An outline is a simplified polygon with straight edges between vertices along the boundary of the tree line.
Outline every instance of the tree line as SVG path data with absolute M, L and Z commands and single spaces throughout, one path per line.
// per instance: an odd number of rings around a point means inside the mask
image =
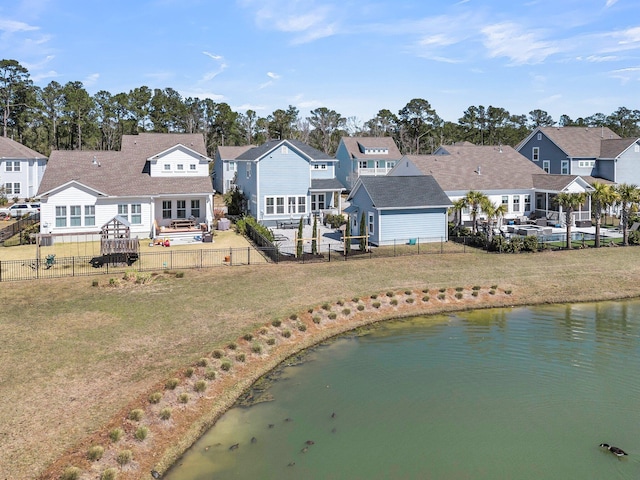
M 640 110 L 621 107 L 611 114 L 596 113 L 588 117 L 573 119 L 564 114 L 556 121 L 545 110 L 535 109 L 526 114 L 512 114 L 502 107 L 469 106 L 456 122 L 444 121 L 426 99 L 412 98 L 397 114 L 387 109 L 380 109 L 375 117 L 364 122 L 354 117 L 346 117 L 334 110 L 324 107 L 316 108 L 304 119 L 297 108 L 290 105 L 285 109 L 278 109 L 262 118 L 253 110 L 234 112 L 228 104 L 215 102 L 209 98 L 185 97 L 172 88 L 154 89 L 144 86 L 116 94 L 102 90 L 91 96 L 80 81 L 70 81 L 63 85 L 53 80 L 44 87 L 34 85 L 28 70 L 14 59 L 0 60 L 0 102 L 2 106 L 2 135 L 13 139 L 47 156 L 55 149 L 119 150 L 122 135 L 146 132 L 171 133 L 203 133 L 209 156 L 213 156 L 218 145 L 233 146 L 265 143 L 269 139 L 294 139 L 302 141 L 330 155 L 334 154 L 342 136 L 392 136 L 403 154 L 432 153 L 439 145 L 465 141 L 478 145 L 516 145 L 538 126 L 569 126 L 608 127 L 623 137 L 640 136 Z

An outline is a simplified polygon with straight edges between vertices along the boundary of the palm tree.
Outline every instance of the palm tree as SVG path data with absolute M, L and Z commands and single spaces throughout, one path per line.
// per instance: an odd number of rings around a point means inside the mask
M 473 227 L 473 233 L 477 233 L 477 216 L 481 209 L 482 204 L 489 201 L 487 196 L 481 192 L 472 190 L 470 190 L 465 196 L 464 198 L 466 205 L 470 207 L 471 211 L 470 211 Z
M 488 198 L 481 204 L 481 210 L 485 212 L 487 216 L 488 224 L 488 241 L 491 242 L 493 235 L 493 231 L 494 219 L 497 221 L 507 213 L 507 205 L 501 204 L 498 206 L 492 202 Z
M 454 227 L 460 227 L 462 220 L 462 210 L 467 207 L 467 205 L 465 197 L 463 197 L 453 202 L 453 204 L 450 208 L 454 215 Z
M 622 183 L 617 186 L 616 191 L 618 197 L 616 203 L 621 207 L 621 223 L 623 231 L 623 244 L 628 246 L 628 224 L 630 211 L 633 204 L 637 203 L 640 199 L 640 192 L 635 184 Z
M 573 212 L 581 206 L 586 200 L 587 194 L 583 192 L 579 193 L 575 193 L 561 192 L 555 197 L 555 201 L 565 210 L 566 220 L 566 248 L 571 249 L 571 234 L 572 218 Z
M 594 189 L 591 195 L 592 208 L 595 222 L 595 247 L 598 248 L 601 246 L 600 237 L 600 231 L 602 219 L 602 213 L 609 207 L 613 205 L 616 201 L 617 194 L 611 185 L 595 181 L 592 185 L 593 189 Z

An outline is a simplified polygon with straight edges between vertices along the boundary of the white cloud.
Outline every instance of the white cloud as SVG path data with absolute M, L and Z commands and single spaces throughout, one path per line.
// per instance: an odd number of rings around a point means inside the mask
M 33 26 L 23 22 L 17 21 L 12 20 L 0 19 L 0 31 L 3 31 L 7 33 L 12 33 L 39 30 L 39 27 Z
M 241 105 L 232 107 L 233 111 L 242 111 L 246 112 L 248 110 L 252 110 L 257 112 L 266 110 L 266 108 L 268 108 L 263 105 L 258 105 L 245 103 Z
M 618 0 L 607 0 L 606 3 L 605 7 L 608 8 L 612 6 L 617 3 Z
M 506 57 L 510 59 L 512 64 L 520 65 L 523 64 L 535 64 L 543 62 L 546 58 L 560 51 L 559 47 L 552 42 L 539 39 L 539 34 L 532 31 L 528 32 L 521 26 L 515 23 L 509 22 L 505 22 L 486 26 L 480 31 L 485 35 L 484 44 L 488 50 L 491 57 Z
M 279 79 L 280 77 L 281 76 L 277 74 L 272 72 L 267 72 L 267 76 L 275 80 Z
M 219 75 L 225 70 L 227 69 L 228 65 L 224 62 L 224 58 L 220 55 L 216 55 L 206 51 L 201 52 L 208 57 L 219 63 L 219 66 L 217 70 L 207 72 L 203 76 L 199 82 L 206 82 L 210 81 Z
M 83 86 L 87 87 L 95 85 L 97 82 L 100 76 L 101 75 L 97 73 L 93 73 L 88 76 L 82 81 L 83 85 Z
M 213 54 L 209 52 L 205 51 L 202 52 L 202 53 L 207 56 L 213 59 L 214 60 L 222 60 L 223 58 L 222 56 Z

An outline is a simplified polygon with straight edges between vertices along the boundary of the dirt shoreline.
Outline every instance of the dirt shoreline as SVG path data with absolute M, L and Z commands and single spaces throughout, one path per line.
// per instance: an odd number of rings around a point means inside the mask
M 80 479 L 99 479 L 106 468 L 117 468 L 117 479 L 151 479 L 151 469 L 165 473 L 194 442 L 218 420 L 255 381 L 275 368 L 288 358 L 317 344 L 360 327 L 383 321 L 421 315 L 433 315 L 447 312 L 551 303 L 531 297 L 523 288 L 506 285 L 473 287 L 469 285 L 461 289 L 431 289 L 427 292 L 419 290 L 387 291 L 364 298 L 317 306 L 304 312 L 293 314 L 278 326 L 269 323 L 253 332 L 253 338 L 238 338 L 234 350 L 220 345 L 221 359 L 213 352 L 203 352 L 203 357 L 197 363 L 174 373 L 181 383 L 175 390 L 168 390 L 163 383 L 144 393 L 124 408 L 96 433 L 86 438 L 59 458 L 38 477 L 43 480 L 58 479 L 71 465 L 81 470 Z M 88 461 L 86 452 L 93 445 L 102 445 L 105 453 L 100 461 Z M 133 462 L 120 467 L 116 461 L 117 453 L 125 449 L 133 451 Z M 593 301 L 631 298 L 635 295 L 604 295 L 609 298 L 585 298 L 573 299 L 569 293 L 565 301 Z M 125 431 L 125 439 L 113 444 L 109 438 L 109 432 L 117 426 Z M 141 425 L 146 425 L 151 433 L 143 442 L 135 440 L 135 430 Z M 132 421 L 127 418 L 132 409 L 144 409 L 143 421 Z M 172 408 L 171 420 L 165 421 L 157 418 L 161 408 Z M 149 403 L 149 395 L 154 392 L 162 392 L 162 400 L 156 404 Z M 196 393 L 193 388 L 198 381 L 207 381 L 207 387 L 203 393 Z M 177 398 L 186 392 L 190 397 L 189 403 L 181 404 Z M 221 367 L 226 359 L 233 364 L 227 373 Z M 212 369 L 217 372 L 215 380 L 204 380 Z M 275 345 L 268 346 L 268 339 L 275 339 Z M 187 375 L 189 367 L 195 370 L 191 376 Z M 242 354 L 245 360 L 238 360 Z

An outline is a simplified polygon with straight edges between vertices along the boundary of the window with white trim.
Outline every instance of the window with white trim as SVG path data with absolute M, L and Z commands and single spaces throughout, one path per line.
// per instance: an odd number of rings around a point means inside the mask
M 69 207 L 70 216 L 69 219 L 70 220 L 69 225 L 73 227 L 74 226 L 81 226 L 82 219 L 81 216 L 81 206 L 77 205 L 73 205 Z
M 312 194 L 311 197 L 311 211 L 325 210 L 325 196 L 324 192 L 319 194 Z
M 142 204 L 131 204 L 131 216 L 130 220 L 131 224 L 135 224 L 137 225 L 142 224 L 141 205 Z
M 364 169 L 368 168 L 368 162 L 366 161 L 359 161 L 358 164 L 359 169 Z
M 595 165 L 595 160 L 582 160 L 578 162 L 579 167 L 582 168 L 593 168 Z
M 266 215 L 273 215 L 275 212 L 275 198 L 273 197 L 266 197 L 265 200 L 265 211 Z
M 325 163 L 321 163 L 323 164 L 314 164 L 313 167 L 314 170 L 326 170 L 327 168 L 327 164 Z
M 177 164 L 177 166 L 176 166 L 178 171 L 183 171 L 184 169 L 184 165 L 182 164 Z
M 285 155 L 289 154 L 289 150 L 288 146 L 284 145 L 282 146 L 281 147 L 281 154 Z
M 532 150 L 532 160 L 537 162 L 540 158 L 539 157 L 539 147 L 533 147 Z
M 5 184 L 5 194 L 8 195 L 19 195 L 21 192 L 21 183 L 17 182 L 13 183 L 11 183 L 10 182 Z
M 66 227 L 67 225 L 67 207 L 65 206 L 56 206 L 55 209 L 55 223 L 56 227 Z
M 502 195 L 501 202 L 504 207 L 505 207 L 505 211 L 509 212 L 509 196 L 505 195 L 503 197 Z
M 10 172 L 17 172 L 21 171 L 21 165 L 19 161 L 7 161 L 5 165 L 5 171 Z
M 162 218 L 165 219 L 171 219 L 172 215 L 172 201 L 170 200 L 166 200 L 162 201 Z
M 121 216 L 128 221 L 128 205 L 126 204 L 119 204 L 118 207 L 118 215 Z
M 87 226 L 94 226 L 95 224 L 95 206 L 93 205 L 86 205 L 84 208 L 84 225 Z
M 537 134 L 537 139 L 538 141 L 542 140 L 542 134 L 540 133 Z
M 542 169 L 547 173 L 550 173 L 550 161 L 548 160 L 544 160 L 543 163 Z
M 176 216 L 178 219 L 182 219 L 186 218 L 186 200 L 177 200 L 176 203 Z
M 191 216 L 195 217 L 196 219 L 200 217 L 200 200 L 198 199 L 193 199 L 195 200 L 191 200 Z
M 252 170 L 252 163 L 248 162 L 246 164 L 246 178 L 249 179 L 251 178 Z
M 281 215 L 285 213 L 285 197 L 276 197 L 276 214 Z
M 520 212 L 520 195 L 514 195 L 513 198 L 513 212 Z
M 368 212 L 368 234 L 371 235 L 374 233 L 374 213 L 370 212 Z
M 171 164 L 164 164 L 163 166 L 163 170 L 166 171 L 171 171 Z
M 531 197 L 529 194 L 525 194 L 527 195 L 524 195 L 524 211 L 527 212 L 531 211 Z
M 561 174 L 564 175 L 568 175 L 569 173 L 569 161 L 567 160 L 563 160 L 561 163 Z
M 195 164 L 190 164 L 190 171 L 194 172 L 197 171 L 197 165 Z
M 230 161 L 226 162 L 226 170 L 231 172 L 235 172 L 236 170 L 236 162 L 234 161 Z
M 301 196 L 297 197 L 297 204 L 298 212 L 296 213 L 302 214 L 306 213 L 306 196 Z

